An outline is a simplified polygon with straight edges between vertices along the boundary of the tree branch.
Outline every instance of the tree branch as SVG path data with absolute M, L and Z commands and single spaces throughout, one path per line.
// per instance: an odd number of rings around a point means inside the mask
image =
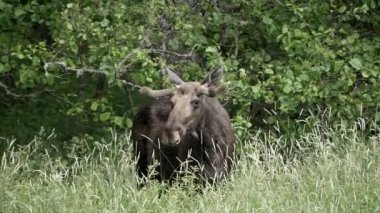
M 77 73 L 77 76 L 81 76 L 84 72 L 91 73 L 106 74 L 106 72 L 101 70 L 94 69 L 88 68 L 77 68 L 67 67 L 65 63 L 63 62 L 46 62 L 44 65 L 44 69 L 47 73 L 47 69 L 52 66 L 58 66 L 62 67 L 65 71 L 72 71 Z
M 58 66 L 62 67 L 65 71 L 71 71 L 76 72 L 78 77 L 82 75 L 84 72 L 91 73 L 102 74 L 106 74 L 106 72 L 102 70 L 86 68 L 77 68 L 67 67 L 65 63 L 63 62 L 47 62 L 44 64 L 44 68 L 47 73 L 48 68 L 52 66 Z M 130 82 L 120 79 L 120 76 L 117 76 L 116 79 L 121 80 L 122 83 L 129 86 L 140 89 L 142 87 Z M 120 66 L 127 60 L 126 58 L 130 57 L 130 54 L 129 54 L 119 63 L 119 67 Z
M 125 64 L 127 61 L 131 59 L 131 57 L 139 51 L 142 51 L 158 53 L 165 53 L 174 55 L 178 57 L 190 58 L 194 57 L 194 52 L 195 48 L 199 45 L 195 44 L 192 48 L 190 52 L 183 54 L 171 51 L 160 49 L 141 49 L 139 48 L 135 49 L 124 57 L 118 64 L 117 62 L 115 73 L 115 78 L 116 80 L 120 80 L 124 85 L 130 86 L 134 88 L 141 89 L 142 87 L 133 83 L 127 81 L 123 79 L 121 79 L 121 74 L 122 70 L 128 67 L 132 64 L 132 62 L 126 65 Z M 84 68 L 78 68 L 68 67 L 65 62 L 61 62 L 59 61 L 57 62 L 45 62 L 44 67 L 44 69 L 46 73 L 47 74 L 49 68 L 52 67 L 57 66 L 62 68 L 63 70 L 68 71 L 76 72 L 77 76 L 78 77 L 82 75 L 84 74 L 82 73 L 90 73 L 101 74 L 105 75 L 107 72 L 103 70 L 83 67 Z
M 7 95 L 17 98 L 36 97 L 35 96 L 39 93 L 44 92 L 48 90 L 44 90 L 29 94 L 24 95 L 15 93 L 10 90 L 4 83 L 0 81 L 0 87 L 5 91 Z
M 16 94 L 9 90 L 9 88 L 2 82 L 0 82 L 0 87 L 4 89 L 7 95 L 8 95 L 18 98 L 23 97 L 23 95 Z

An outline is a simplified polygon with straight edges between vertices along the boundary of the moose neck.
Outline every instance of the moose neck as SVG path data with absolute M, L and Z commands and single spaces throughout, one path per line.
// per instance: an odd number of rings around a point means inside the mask
M 196 129 L 201 129 L 205 127 L 208 122 L 206 121 L 217 112 L 215 112 L 215 107 L 214 105 L 218 103 L 218 102 L 217 98 L 213 97 L 203 96 L 202 98 L 203 106 L 201 110 L 202 110 L 202 116 L 199 121 L 197 126 Z

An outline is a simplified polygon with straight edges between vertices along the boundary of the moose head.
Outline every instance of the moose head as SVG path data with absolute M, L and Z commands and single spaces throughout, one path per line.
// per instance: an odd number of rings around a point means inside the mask
M 213 98 L 226 88 L 220 83 L 223 76 L 223 67 L 219 66 L 211 69 L 206 78 L 200 82 L 184 82 L 180 77 L 166 68 L 165 73 L 175 85 L 175 88 L 164 89 L 160 90 L 153 90 L 146 87 L 142 87 L 139 92 L 153 98 L 158 98 L 164 96 L 170 96 L 171 109 L 167 120 L 162 130 L 162 134 L 160 138 L 161 143 L 168 146 L 174 146 L 179 144 L 184 136 L 189 133 L 196 137 L 198 137 L 196 130 L 203 122 L 205 111 L 208 103 L 207 99 Z

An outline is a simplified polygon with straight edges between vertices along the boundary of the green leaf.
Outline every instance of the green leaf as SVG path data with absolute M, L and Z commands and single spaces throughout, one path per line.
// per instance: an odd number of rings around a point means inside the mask
M 71 31 L 73 30 L 73 28 L 72 24 L 68 22 L 66 25 L 67 29 Z
M 107 27 L 109 25 L 110 21 L 108 19 L 104 19 L 100 22 L 100 26 L 103 27 Z
M 18 7 L 15 11 L 15 17 L 17 18 L 25 14 L 26 13 L 23 9 L 19 8 Z
M 131 128 L 133 124 L 133 121 L 129 118 L 126 119 L 126 124 L 127 128 Z
M 93 111 L 96 111 L 97 110 L 99 105 L 98 102 L 93 102 L 91 105 L 90 109 Z
M 101 114 L 100 115 L 99 117 L 100 121 L 104 121 L 102 122 L 109 120 L 109 119 L 111 115 L 111 113 L 109 112 L 105 112 Z
M 265 16 L 263 18 L 263 23 L 267 25 L 271 25 L 273 23 L 273 19 L 269 18 L 271 17 Z
M 288 31 L 288 26 L 286 24 L 282 26 L 282 33 L 287 33 Z
M 123 117 L 119 116 L 115 116 L 113 120 L 114 123 L 120 127 L 123 127 Z
M 269 68 L 266 68 L 264 71 L 265 73 L 270 74 L 274 74 L 273 70 Z
M 290 84 L 289 84 L 285 85 L 285 87 L 283 88 L 283 92 L 287 94 L 289 94 L 291 92 L 292 88 Z
M 24 57 L 23 53 L 19 52 L 16 54 L 19 59 L 23 59 Z
M 356 58 L 352 58 L 349 62 L 351 66 L 357 70 L 360 70 L 362 68 L 362 64 L 360 59 Z
M 370 73 L 364 71 L 361 73 L 364 78 L 368 78 L 370 75 Z
M 207 52 L 216 53 L 218 52 L 217 48 L 212 46 L 208 46 L 210 47 L 207 47 L 205 51 Z
M 302 74 L 298 77 L 301 81 L 309 81 L 310 79 L 310 78 L 307 74 L 304 73 Z
M 339 14 L 340 13 L 344 13 L 346 10 L 348 8 L 344 5 L 338 9 Z
M 246 76 L 246 73 L 245 69 L 241 69 L 243 68 L 239 69 L 239 76 L 243 78 L 247 77 Z
M 260 89 L 260 86 L 256 85 L 251 87 L 253 93 L 258 93 Z

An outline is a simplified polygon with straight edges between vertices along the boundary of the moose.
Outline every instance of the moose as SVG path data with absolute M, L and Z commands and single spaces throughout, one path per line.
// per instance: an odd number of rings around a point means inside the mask
M 201 82 L 185 82 L 173 72 L 167 69 L 166 74 L 176 87 L 167 89 L 155 90 L 145 87 L 140 88 L 140 93 L 154 99 L 148 105 L 144 107 L 135 115 L 132 130 L 133 149 L 136 162 L 136 169 L 140 182 L 139 186 L 143 186 L 148 178 L 150 169 L 154 165 L 156 165 L 154 178 L 171 184 L 177 178 L 183 176 L 183 171 L 187 168 L 198 183 L 213 183 L 226 178 L 234 166 L 235 162 L 234 148 L 235 137 L 228 113 L 216 98 L 225 88 L 221 81 L 223 74 L 223 68 L 219 66 L 211 69 L 205 79 Z

